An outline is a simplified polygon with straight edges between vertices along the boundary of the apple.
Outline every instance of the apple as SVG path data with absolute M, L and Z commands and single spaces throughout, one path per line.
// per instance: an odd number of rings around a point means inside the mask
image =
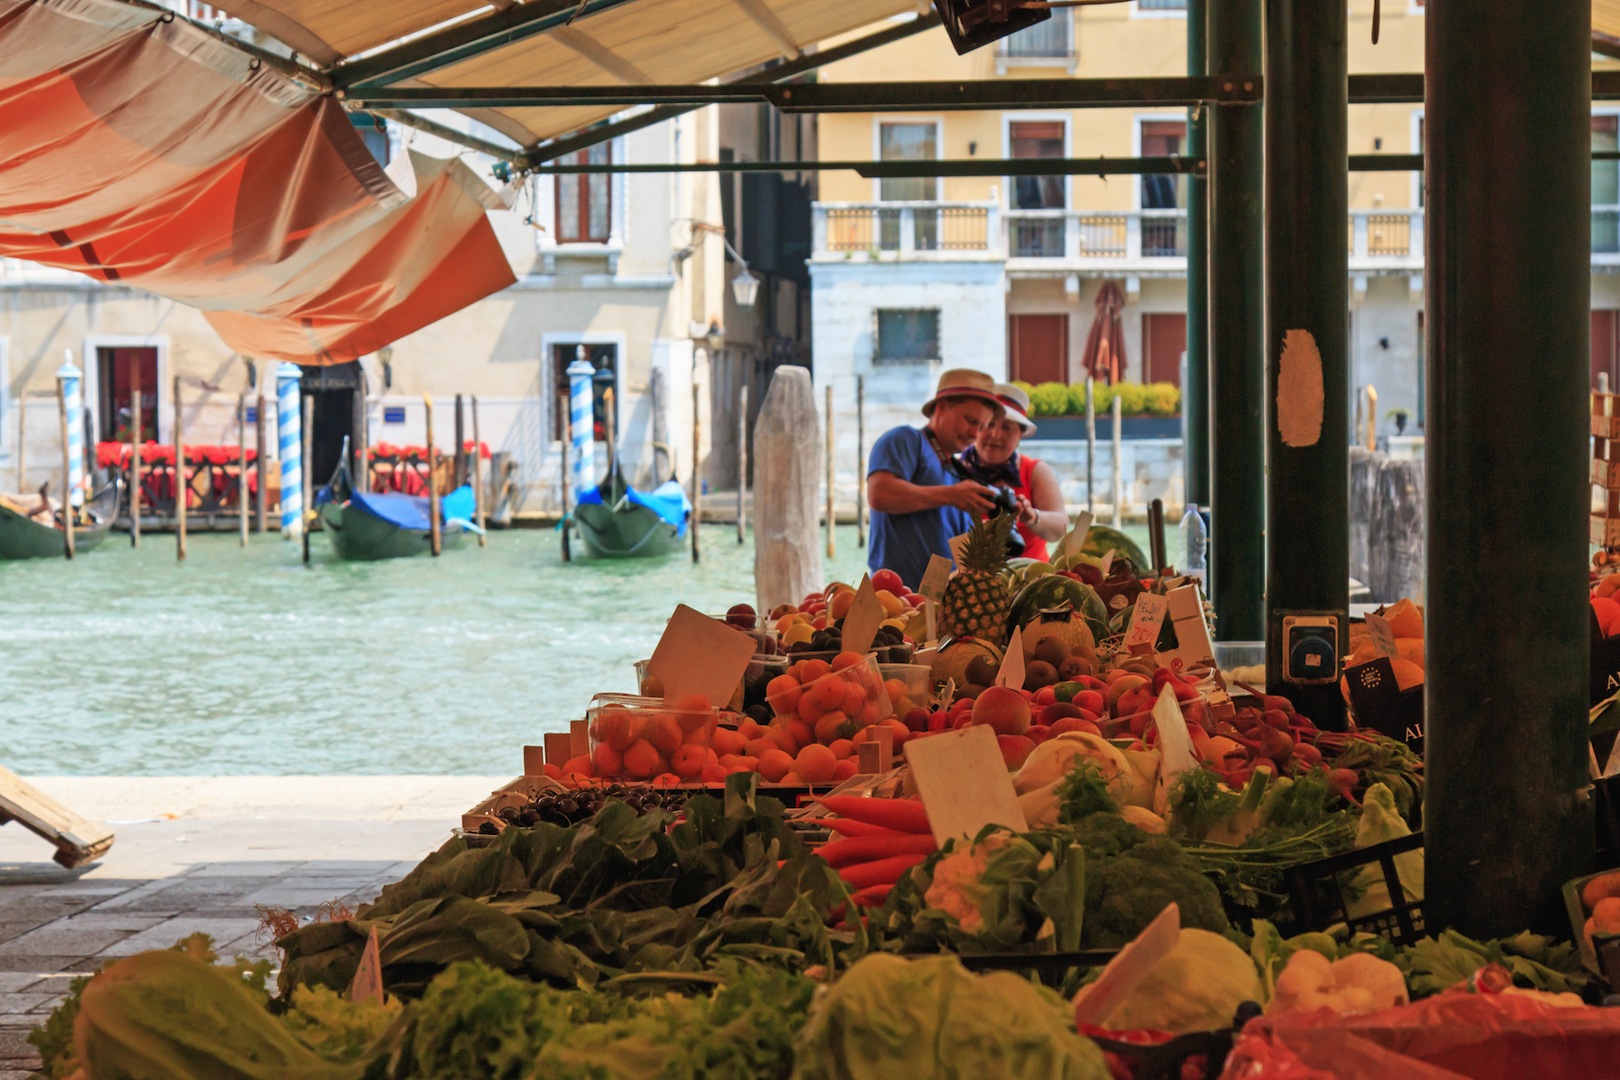
M 997 741 L 1007 768 L 1011 771 L 1020 768 L 1036 748 L 1036 742 L 1024 735 L 1010 734 L 998 734 Z
M 984 689 L 975 699 L 970 715 L 972 724 L 989 726 L 1000 735 L 1021 735 L 1030 727 L 1031 711 L 1029 702 L 1020 692 L 1004 687 L 997 686 Z
M 898 595 L 906 588 L 898 572 L 885 568 L 874 572 L 871 576 L 871 584 L 875 590 L 886 591 Z

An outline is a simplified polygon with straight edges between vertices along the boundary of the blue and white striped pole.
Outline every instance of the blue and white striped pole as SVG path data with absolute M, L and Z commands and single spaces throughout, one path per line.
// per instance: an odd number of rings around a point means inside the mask
M 584 350 L 566 370 L 570 387 L 570 446 L 571 483 L 576 503 L 581 493 L 596 485 L 594 465 L 594 430 L 593 379 L 596 368 L 582 355 Z
M 56 374 L 62 383 L 67 423 L 67 447 L 69 467 L 69 503 L 76 508 L 83 506 L 85 484 L 83 439 L 84 435 L 82 372 L 73 362 L 71 350 L 65 350 L 65 362 Z
M 282 535 L 289 540 L 302 535 L 304 506 L 302 472 L 302 410 L 300 386 L 301 368 L 290 363 L 283 363 L 277 367 L 277 423 L 281 476 L 280 506 Z

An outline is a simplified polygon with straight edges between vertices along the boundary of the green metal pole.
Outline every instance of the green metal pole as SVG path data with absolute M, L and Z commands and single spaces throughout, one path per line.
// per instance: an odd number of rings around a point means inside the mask
M 1428 925 L 1486 938 L 1528 927 L 1567 933 L 1558 890 L 1592 855 L 1593 822 L 1587 776 L 1589 405 L 1591 7 L 1583 0 L 1449 0 L 1429 6 L 1426 29 L 1428 423 L 1427 428 L 1426 825 Z
M 1211 515 L 1209 571 L 1218 638 L 1225 641 L 1255 641 L 1265 637 L 1265 496 L 1263 222 L 1263 110 L 1256 105 L 1222 105 L 1211 108 L 1208 136 L 1210 154 L 1208 266 L 1220 268 L 1209 276 L 1210 433 Z M 1262 64 L 1260 0 L 1220 0 L 1207 8 L 1208 68 L 1223 83 L 1257 83 Z
M 1187 240 L 1186 369 L 1182 397 L 1184 436 L 1184 488 L 1186 501 L 1207 508 L 1209 501 L 1209 376 L 1207 343 L 1209 296 L 1207 209 L 1208 185 L 1206 174 L 1194 173 L 1187 178 Z M 1187 75 L 1200 76 L 1207 75 L 1206 0 L 1187 0 Z M 1198 159 L 1206 156 L 1206 108 L 1196 105 L 1188 110 L 1187 155 Z
M 1291 699 L 1297 709 L 1327 729 L 1343 729 L 1346 711 L 1339 687 L 1339 658 L 1346 653 L 1348 613 L 1348 193 L 1347 154 L 1348 80 L 1346 0 L 1266 0 L 1265 136 L 1268 500 L 1267 558 L 1268 688 Z

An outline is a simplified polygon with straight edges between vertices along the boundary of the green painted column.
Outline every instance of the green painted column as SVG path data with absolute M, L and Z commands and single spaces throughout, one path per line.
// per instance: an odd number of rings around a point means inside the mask
M 1426 16 L 1427 584 L 1426 766 L 1427 914 L 1430 927 L 1452 926 L 1471 936 L 1494 936 L 1529 927 L 1569 933 L 1557 891 L 1591 856 L 1593 824 L 1587 784 L 1588 566 L 1590 215 L 1590 5 L 1584 0 L 1447 0 L 1431 5 Z
M 1209 240 L 1208 347 L 1210 376 L 1210 590 L 1215 609 L 1217 638 L 1224 641 L 1261 640 L 1265 635 L 1265 496 L 1263 224 L 1263 108 L 1248 105 L 1212 107 L 1208 125 L 1209 186 Z M 1209 73 L 1238 84 L 1256 79 L 1262 71 L 1261 0 L 1219 0 L 1208 7 L 1206 21 Z
M 1187 228 L 1186 369 L 1182 397 L 1182 411 L 1185 434 L 1184 454 L 1185 500 L 1207 508 L 1209 501 L 1209 381 L 1207 341 L 1209 284 L 1207 207 L 1208 193 L 1207 172 L 1196 172 L 1187 177 Z M 1187 75 L 1194 76 L 1207 75 L 1206 0 L 1187 0 Z M 1186 153 L 1195 159 L 1206 155 L 1206 109 L 1201 106 L 1188 109 Z M 1180 556 L 1173 554 L 1171 561 L 1180 564 Z
M 1346 712 L 1338 684 L 1338 660 L 1347 650 L 1348 590 L 1348 187 L 1347 156 L 1348 80 L 1346 0 L 1267 0 L 1265 85 L 1266 307 L 1268 486 L 1267 612 L 1268 620 L 1268 688 L 1293 700 L 1296 708 L 1324 728 L 1343 729 Z M 1318 631 L 1307 622 L 1284 632 L 1288 615 L 1301 619 L 1337 618 L 1337 624 Z M 1326 647 L 1312 652 L 1304 643 L 1319 636 Z

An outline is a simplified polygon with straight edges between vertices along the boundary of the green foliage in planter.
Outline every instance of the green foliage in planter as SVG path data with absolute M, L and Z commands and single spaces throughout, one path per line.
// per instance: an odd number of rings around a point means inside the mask
M 1180 406 L 1180 389 L 1169 382 L 1159 382 L 1145 386 L 1144 399 L 1144 409 L 1149 416 L 1166 417 L 1178 415 Z
M 1142 415 L 1146 410 L 1147 388 L 1140 384 L 1132 383 L 1120 383 L 1115 386 L 1115 393 L 1121 402 L 1121 411 L 1124 416 L 1133 416 Z
M 1086 385 L 1083 380 L 1069 386 L 1069 410 L 1071 415 L 1084 417 L 1086 410 Z M 1099 416 L 1107 414 L 1112 402 L 1113 389 L 1103 382 L 1095 382 L 1093 390 L 1094 409 Z
M 1047 382 L 1035 386 L 1028 391 L 1031 402 L 1031 410 L 1035 416 L 1052 416 L 1065 415 L 1068 411 L 1070 395 L 1068 386 L 1058 382 Z

